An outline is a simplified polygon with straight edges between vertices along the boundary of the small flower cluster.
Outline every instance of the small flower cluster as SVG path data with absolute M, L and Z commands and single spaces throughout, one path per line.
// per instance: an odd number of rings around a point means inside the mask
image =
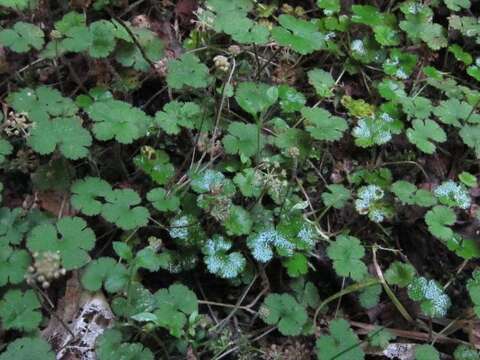
M 4 131 L 7 136 L 20 136 L 25 137 L 29 135 L 29 130 L 32 126 L 27 117 L 27 113 L 16 113 L 12 111 L 8 114 L 8 118 L 5 121 L 5 126 Z
M 381 200 L 384 196 L 384 192 L 379 186 L 375 185 L 370 185 L 362 187 L 358 190 L 358 197 L 355 201 L 355 207 L 358 213 L 362 215 L 368 215 L 370 220 L 378 223 L 383 221 L 388 214 L 388 212 Z
M 226 72 L 229 70 L 230 66 L 230 64 L 228 58 L 222 55 L 218 55 L 213 58 L 215 68 L 220 71 L 222 72 Z
M 34 259 L 34 263 L 28 269 L 28 273 L 25 277 L 28 284 L 32 285 L 36 283 L 40 284 L 43 288 L 48 288 L 53 280 L 57 279 L 66 274 L 66 269 L 61 266 L 61 258 L 59 252 L 53 252 L 48 251 L 44 252 L 34 252 L 32 255 Z
M 229 216 L 233 203 L 230 197 L 220 194 L 200 194 L 197 199 L 197 205 L 204 210 L 215 219 L 220 222 L 225 221 Z
M 217 235 L 207 240 L 201 251 L 205 254 L 204 260 L 207 267 L 210 272 L 219 276 L 222 278 L 229 279 L 237 277 L 244 269 L 246 261 L 243 255 L 239 252 L 226 253 L 232 248 L 232 243 L 225 240 L 221 235 Z
M 459 207 L 463 209 L 468 209 L 471 204 L 471 199 L 469 195 L 467 190 L 461 185 L 455 182 L 450 180 L 443 183 L 434 190 L 434 194 L 439 200 L 442 204 L 449 206 L 455 206 Z
M 262 163 L 260 171 L 258 172 L 259 182 L 264 183 L 268 190 L 268 193 L 275 203 L 279 204 L 283 202 L 284 197 L 288 187 L 287 175 L 285 169 L 281 169 L 280 164 L 275 161 L 271 161 L 267 157 Z

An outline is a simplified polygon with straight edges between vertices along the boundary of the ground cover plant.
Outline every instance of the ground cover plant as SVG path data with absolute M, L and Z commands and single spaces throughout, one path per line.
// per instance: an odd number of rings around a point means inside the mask
M 479 159 L 480 155 L 480 2 L 473 0 L 389 1 L 307 0 L 303 1 L 201 0 L 57 0 L 0 0 L 0 261 L 0 360 L 49 359 L 291 359 L 350 360 L 371 359 L 466 360 L 479 359 L 480 269 Z

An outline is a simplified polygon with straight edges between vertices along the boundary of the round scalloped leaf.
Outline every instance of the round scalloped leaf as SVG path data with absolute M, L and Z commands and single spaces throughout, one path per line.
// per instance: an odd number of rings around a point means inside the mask
M 261 317 L 264 322 L 270 325 L 276 325 L 281 333 L 286 336 L 296 336 L 301 334 L 303 327 L 308 320 L 308 316 L 304 307 L 297 302 L 294 297 L 288 294 L 269 294 L 266 298 L 259 311 Z
M 87 252 L 95 246 L 95 235 L 84 220 L 78 217 L 64 217 L 55 224 L 43 223 L 34 227 L 27 238 L 27 246 L 30 251 L 35 252 L 51 251 L 52 252 L 59 252 L 61 257 L 63 267 L 68 270 L 80 268 L 91 260 Z
M 55 353 L 52 351 L 48 342 L 40 338 L 23 337 L 16 340 L 10 343 L 7 348 L 5 352 L 0 355 L 0 360 L 55 360 Z

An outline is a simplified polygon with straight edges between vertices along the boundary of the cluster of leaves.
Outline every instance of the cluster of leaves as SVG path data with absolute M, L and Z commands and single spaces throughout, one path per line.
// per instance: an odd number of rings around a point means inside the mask
M 243 348 L 232 334 L 223 345 L 217 337 L 225 323 L 210 324 L 221 312 L 203 310 L 203 305 L 234 309 L 225 319 L 252 316 L 248 321 L 236 321 L 247 333 L 259 319 L 285 336 L 315 336 L 320 315 L 329 325 L 315 341 L 317 359 L 364 359 L 363 340 L 376 350 L 386 348 L 394 336 L 380 326 L 360 340 L 348 321 L 351 309 L 345 308 L 341 318 L 332 319 L 328 303 L 352 292 L 361 308 L 372 309 L 383 299 L 391 300 L 404 317 L 406 311 L 395 293 L 403 290 L 428 318 L 444 318 L 455 304 L 436 269 L 423 269 L 419 275 L 402 250 L 406 222 L 433 253 L 446 252 L 452 259 L 475 262 L 480 256 L 480 248 L 471 231 L 462 231 L 461 226 L 479 219 L 474 199 L 478 198 L 477 165 L 480 154 L 480 91 L 480 60 L 473 58 L 480 39 L 480 27 L 470 0 L 380 2 L 379 6 L 354 4 L 337 0 L 317 0 L 313 9 L 249 0 L 206 0 L 184 15 L 187 1 L 151 11 L 150 4 L 103 0 L 73 4 L 68 13 L 33 0 L 0 0 L 0 12 L 7 15 L 0 32 L 0 73 L 10 73 L 0 85 L 4 93 L 0 118 L 0 168 L 6 180 L 0 184 L 0 201 L 0 304 L 1 336 L 11 340 L 0 355 L 0 359 L 54 359 L 54 349 L 38 335 L 45 322 L 48 295 L 38 288 L 51 286 L 38 274 L 40 255 L 53 254 L 64 272 L 78 271 L 84 292 L 105 291 L 118 323 L 98 337 L 95 350 L 98 359 L 153 359 L 161 352 L 188 357 L 193 351 L 216 359 Z M 469 293 L 476 316 L 480 316 L 480 273 L 478 269 L 457 293 Z M 416 359 L 437 359 L 440 355 L 432 345 L 417 345 Z M 462 345 L 452 352 L 456 360 L 478 358 L 478 352 Z M 186 27 L 172 36 L 170 27 L 156 18 L 158 14 Z M 52 283 L 56 290 L 64 288 L 60 271 Z M 445 163 L 462 159 L 446 177 Z M 123 19 L 137 8 L 146 14 Z M 335 277 L 318 276 L 327 266 Z M 266 290 L 258 290 L 258 278 Z

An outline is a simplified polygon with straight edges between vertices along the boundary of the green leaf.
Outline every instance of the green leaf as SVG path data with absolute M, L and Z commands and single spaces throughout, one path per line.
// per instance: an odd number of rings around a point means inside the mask
M 76 217 L 63 217 L 54 225 L 47 223 L 43 223 L 34 227 L 27 238 L 27 246 L 30 251 L 44 252 L 45 251 L 59 252 L 61 257 L 63 267 L 68 270 L 80 268 L 90 260 L 88 253 L 95 246 L 95 234 L 87 225 L 83 219 Z
M 422 119 L 427 119 L 430 115 L 433 109 L 432 103 L 431 103 L 430 99 L 420 96 L 414 97 L 407 97 L 401 99 L 401 103 L 404 111 L 410 118 Z
M 7 350 L 0 355 L 0 360 L 55 360 L 55 353 L 52 351 L 48 342 L 40 338 L 35 338 L 23 337 L 16 340 L 8 344 Z
M 447 7 L 451 10 L 455 11 L 459 11 L 463 9 L 469 9 L 471 5 L 471 4 L 470 0 L 443 0 L 443 1 Z
M 162 150 L 156 150 L 150 147 L 146 146 L 141 148 L 141 153 L 134 158 L 134 164 L 144 172 L 150 176 L 157 184 L 162 185 L 168 183 L 175 174 L 175 170 L 174 165 L 170 163 L 170 159 L 167 153 Z
M 342 185 L 336 184 L 327 185 L 328 192 L 324 192 L 321 196 L 324 204 L 328 207 L 333 207 L 337 209 L 341 209 L 346 205 L 347 201 L 351 199 L 351 194 L 350 190 L 346 188 Z
M 0 302 L 0 316 L 3 328 L 7 330 L 12 329 L 23 331 L 31 331 L 36 330 L 42 320 L 42 316 L 39 310 L 41 304 L 37 296 L 33 290 L 23 291 L 16 289 L 14 290 L 10 290 L 5 294 Z
M 477 157 L 478 158 L 480 158 L 480 127 L 479 125 L 473 126 L 465 125 L 467 126 L 463 126 L 459 133 L 460 136 L 465 144 L 474 150 Z
M 279 102 L 283 112 L 288 113 L 299 111 L 303 108 L 306 102 L 305 96 L 294 88 L 285 84 L 283 84 L 278 87 L 278 92 Z
M 122 42 L 117 49 L 115 57 L 118 62 L 127 67 L 132 67 L 136 70 L 141 71 L 146 71 L 150 68 L 150 64 L 144 57 L 137 45 L 141 46 L 147 59 L 153 62 L 160 60 L 164 55 L 164 46 L 162 42 L 155 33 L 145 28 L 131 28 L 132 33 L 136 37 L 138 44 L 131 42 Z
M 288 275 L 291 277 L 298 277 L 304 275 L 308 273 L 308 261 L 307 257 L 303 254 L 299 253 L 295 253 L 294 255 L 290 257 L 283 261 L 283 265 L 286 267 Z
M 99 20 L 91 23 L 89 27 L 90 32 L 92 39 L 91 45 L 88 49 L 89 55 L 94 58 L 104 58 L 110 55 L 113 51 L 116 45 L 114 33 L 115 33 L 115 29 L 114 25 L 110 22 L 106 20 Z
M 467 74 L 469 75 L 473 78 L 478 81 L 480 81 L 480 67 L 476 65 L 472 65 L 467 68 Z
M 454 252 L 457 256 L 461 257 L 466 260 L 468 260 L 480 257 L 480 248 L 477 241 L 475 240 L 463 238 L 460 234 L 454 234 L 454 236 L 445 242 L 446 245 L 449 250 Z
M 436 199 L 430 191 L 423 189 L 418 189 L 415 194 L 414 199 L 415 203 L 419 206 L 426 207 L 430 207 L 436 205 L 437 203 Z
M 6 101 L 12 106 L 17 113 L 26 113 L 29 121 L 43 123 L 54 117 L 61 117 L 68 118 L 76 115 L 78 108 L 70 98 L 64 98 L 58 90 L 45 86 L 40 86 L 34 90 L 29 88 L 24 88 L 17 92 L 10 93 Z
M 264 136 L 260 134 L 260 139 L 258 137 L 259 128 L 255 124 L 246 124 L 239 122 L 231 122 L 228 128 L 228 134 L 222 138 L 226 154 L 238 154 L 245 159 L 253 156 L 261 152 L 265 144 L 265 140 Z M 258 140 L 260 140 L 259 144 Z
M 276 137 L 274 138 L 274 142 L 277 147 L 282 150 L 282 155 L 291 158 L 297 158 L 304 159 L 311 153 L 312 149 L 312 139 L 306 131 L 296 128 L 281 128 L 277 130 Z
M 72 185 L 71 190 L 72 193 L 71 202 L 74 208 L 89 216 L 97 215 L 102 211 L 103 202 L 106 196 L 108 194 L 112 191 L 110 184 L 101 178 L 91 177 L 87 177 L 77 181 Z M 103 201 L 100 201 L 101 198 Z
M 166 190 L 162 188 L 154 188 L 147 193 L 147 200 L 151 202 L 154 208 L 161 212 L 174 211 L 178 210 L 180 205 L 180 199 L 176 196 L 172 194 L 167 194 Z
M 220 172 L 215 170 L 209 169 L 204 170 L 206 171 L 198 172 L 194 173 L 190 175 L 191 181 L 190 185 L 191 185 L 192 190 L 198 193 L 205 193 L 216 192 L 224 186 L 227 182 L 224 175 Z
M 137 206 L 141 201 L 140 196 L 133 189 L 116 189 L 109 193 L 105 196 L 106 204 L 103 206 L 101 214 L 106 220 L 116 225 L 124 230 L 131 230 L 140 227 L 145 226 L 148 222 L 150 214 L 147 208 L 141 206 Z
M 128 272 L 124 265 L 116 262 L 113 258 L 107 257 L 101 257 L 88 264 L 81 278 L 82 286 L 87 290 L 93 292 L 100 290 L 102 287 L 102 283 L 108 293 L 115 293 L 120 291 L 129 283 Z
M 20 11 L 26 10 L 30 8 L 30 9 L 34 9 L 36 5 L 36 1 L 32 0 L 0 0 L 0 6 L 2 7 L 9 8 Z
M 113 139 L 123 144 L 129 144 L 138 139 L 146 135 L 147 127 L 151 122 L 151 118 L 138 108 L 134 107 L 127 103 L 122 101 L 111 99 L 101 101 L 96 101 L 86 109 L 87 113 L 94 122 L 93 129 L 93 133 L 98 140 L 105 141 Z
M 412 205 L 415 203 L 414 198 L 414 194 L 417 190 L 417 187 L 413 184 L 409 182 L 402 180 L 394 182 L 391 187 L 391 191 L 398 197 L 401 202 L 405 204 Z
M 266 298 L 259 311 L 261 317 L 264 322 L 270 325 L 276 325 L 283 336 L 298 336 L 302 331 L 303 327 L 307 321 L 308 317 L 304 307 L 297 302 L 290 294 L 269 294 Z
M 168 64 L 167 82 L 168 86 L 174 89 L 181 89 L 187 86 L 194 88 L 205 88 L 210 82 L 207 66 L 200 62 L 200 60 L 195 55 L 188 53 L 175 60 L 171 60 Z
M 477 185 L 477 177 L 472 174 L 466 171 L 464 171 L 458 175 L 459 180 L 468 187 L 471 188 L 475 188 Z
M 35 151 L 43 155 L 50 154 L 58 147 L 59 151 L 67 158 L 73 160 L 86 157 L 88 154 L 88 148 L 92 142 L 91 134 L 82 126 L 80 118 L 74 117 L 69 118 L 57 118 L 43 122 L 37 122 L 35 127 L 31 131 L 27 141 L 28 145 Z
M 168 288 L 158 290 L 154 295 L 157 310 L 153 313 L 157 316 L 157 324 L 167 329 L 172 336 L 178 337 L 182 334 L 184 326 L 187 324 L 187 316 L 198 312 L 198 301 L 195 293 L 185 286 L 176 282 Z
M 387 100 L 392 100 L 396 101 L 404 98 L 407 96 L 405 92 L 405 87 L 403 83 L 398 81 L 388 79 L 384 79 L 383 81 L 378 84 L 377 89 L 381 96 Z
M 323 11 L 326 16 L 330 16 L 334 14 L 340 12 L 341 8 L 340 0 L 317 0 L 317 6 L 322 9 L 323 9 Z
M 202 115 L 201 108 L 196 104 L 192 102 L 179 102 L 174 100 L 164 105 L 163 110 L 156 113 L 154 120 L 157 125 L 169 135 L 178 135 L 183 127 L 190 129 L 194 128 L 197 120 Z
M 188 247 L 200 245 L 204 241 L 205 237 L 201 227 L 197 218 L 189 214 L 187 215 L 180 214 L 176 217 L 170 221 L 169 233 L 170 237 L 176 240 L 176 244 L 182 247 Z
M 409 297 L 413 300 L 420 302 L 420 306 L 423 313 L 427 316 L 435 318 L 441 318 L 445 317 L 451 304 L 449 297 L 445 293 L 443 289 L 433 280 L 428 280 L 423 277 L 416 277 L 407 287 Z
M 392 262 L 384 275 L 387 282 L 391 285 L 396 285 L 402 288 L 408 286 L 414 278 L 416 274 L 416 269 L 410 264 L 397 261 Z
M 221 235 L 214 235 L 210 240 L 209 238 L 202 248 L 202 252 L 205 256 L 204 261 L 207 266 L 208 271 L 213 274 L 215 274 L 222 278 L 229 279 L 235 278 L 244 270 L 246 263 L 244 256 L 239 252 L 228 252 L 232 246 L 232 242 L 224 239 Z
M 149 290 L 145 288 L 139 283 L 136 281 L 130 282 L 130 289 L 127 294 L 123 293 L 125 297 L 121 296 L 115 297 L 112 302 L 112 308 L 115 314 L 126 318 L 133 317 L 138 314 L 154 311 L 155 305 L 155 300 L 153 294 L 151 294 Z M 128 285 L 128 275 L 126 280 Z
M 420 35 L 421 39 L 433 50 L 440 50 L 440 49 L 448 46 L 448 42 L 445 33 L 445 29 L 439 24 L 425 24 L 423 30 Z
M 435 143 L 432 141 L 439 142 L 443 142 L 447 140 L 446 134 L 444 131 L 435 121 L 427 119 L 428 120 L 421 120 L 417 119 L 412 122 L 413 127 L 406 130 L 407 137 L 410 142 L 414 144 L 422 151 L 428 154 L 432 154 L 436 148 Z
M 319 32 L 315 23 L 300 19 L 298 19 L 290 15 L 285 15 L 283 14 L 279 16 L 278 20 L 281 26 L 274 27 L 272 30 L 272 37 L 280 46 L 290 46 L 295 51 L 303 55 L 309 54 L 317 50 L 319 50 L 325 47 L 325 35 Z
M 44 33 L 40 28 L 32 24 L 20 21 L 15 23 L 12 29 L 7 29 L 0 31 L 0 44 L 5 46 L 18 53 L 25 53 L 32 49 L 40 50 L 44 44 Z
M 309 281 L 305 282 L 304 277 L 300 277 L 291 281 L 290 286 L 295 293 L 295 298 L 296 296 L 297 301 L 305 307 L 309 307 L 315 310 L 319 306 L 320 302 L 320 297 L 317 289 L 313 283 Z
M 242 109 L 254 116 L 264 112 L 276 102 L 278 97 L 278 91 L 277 87 L 261 83 L 243 82 L 237 86 L 235 93 L 235 99 Z
M 370 345 L 377 348 L 381 349 L 385 349 L 389 345 L 390 341 L 394 340 L 397 337 L 394 335 L 388 330 L 384 328 L 383 329 L 375 328 L 368 335 L 368 340 Z
M 382 286 L 379 284 L 375 284 L 373 285 L 368 287 L 360 291 L 358 295 L 360 305 L 364 308 L 366 309 L 370 309 L 374 307 L 378 304 L 380 300 L 380 296 L 382 292 Z
M 247 235 L 249 234 L 253 224 L 253 221 L 249 212 L 242 207 L 236 205 L 231 207 L 228 216 L 225 220 L 224 225 L 228 235 Z
M 61 42 L 58 51 L 62 49 L 68 52 L 82 52 L 89 49 L 92 45 L 93 40 L 92 33 L 89 28 L 82 24 L 83 25 L 74 26 L 64 33 L 65 38 Z
M 253 256 L 256 260 L 264 263 L 270 261 L 273 257 L 273 247 L 278 251 L 276 252 L 281 252 L 288 256 L 293 255 L 294 245 L 280 233 L 272 227 L 268 227 L 258 232 L 251 234 L 247 240 L 247 245 L 251 251 Z
M 146 348 L 140 343 L 129 343 L 122 340 L 122 335 L 120 331 L 116 329 L 107 329 L 97 340 L 95 348 L 96 354 L 99 360 L 121 359 L 124 360 L 154 360 L 154 356 L 150 349 Z
M 410 39 L 414 41 L 424 40 L 432 50 L 438 50 L 442 47 L 446 47 L 448 44 L 447 40 L 444 34 L 444 30 L 441 25 L 432 23 L 433 11 L 426 5 L 420 3 L 410 2 L 404 2 L 400 8 L 405 16 L 405 20 L 399 22 L 400 28 L 405 31 Z
M 302 109 L 302 114 L 305 118 L 305 127 L 315 140 L 335 141 L 341 139 L 345 130 L 348 128 L 348 124 L 343 118 L 336 116 L 332 116 L 327 110 L 320 108 L 310 108 L 306 107 Z
M 455 360 L 479 360 L 480 358 L 480 353 L 477 351 L 472 347 L 468 345 L 462 345 L 464 344 L 457 346 L 455 350 L 453 355 Z
M 31 261 L 29 253 L 25 250 L 14 250 L 9 246 L 3 243 L 0 247 L 0 286 L 4 286 L 9 283 L 12 284 L 18 284 L 24 281 L 28 266 L 30 265 Z
M 472 278 L 468 280 L 467 284 L 467 288 L 470 298 L 474 305 L 474 311 L 478 318 L 479 316 L 480 318 L 480 270 L 476 269 L 472 274 Z
M 375 6 L 369 5 L 353 5 L 351 8 L 353 14 L 351 18 L 352 22 L 364 24 L 370 26 L 375 26 L 382 25 L 383 22 L 382 15 Z
M 30 212 L 25 216 L 23 209 L 19 208 L 10 209 L 5 207 L 0 209 L 0 244 L 8 245 L 9 244 L 17 245 L 21 243 L 25 234 L 30 230 L 32 226 L 36 224 L 34 212 Z M 40 218 L 40 221 L 45 221 L 45 218 Z
M 7 140 L 0 138 L 0 164 L 4 162 L 6 157 L 7 156 L 11 154 L 13 150 L 13 148 L 12 146 Z
M 333 96 L 332 90 L 335 86 L 335 82 L 331 74 L 321 69 L 313 69 L 308 72 L 308 80 L 311 85 L 315 88 L 316 92 L 319 97 L 329 97 Z
M 449 180 L 444 182 L 435 188 L 433 192 L 438 199 L 441 204 L 451 207 L 458 207 L 462 209 L 466 209 L 470 208 L 472 202 L 468 191 L 463 184 L 458 184 L 451 180 Z
M 421 345 L 416 345 L 415 348 L 415 360 L 440 360 L 440 355 L 438 351 L 431 345 L 425 344 Z
M 350 327 L 348 322 L 343 319 L 337 319 L 330 322 L 329 327 L 330 335 L 323 335 L 318 338 L 316 342 L 316 351 L 318 359 L 323 360 L 362 360 L 366 358 L 360 345 L 360 341 L 357 336 Z
M 467 103 L 454 98 L 449 99 L 444 101 L 441 101 L 439 106 L 434 109 L 434 113 L 439 119 L 441 121 L 446 124 L 451 125 L 458 127 L 461 127 L 461 123 L 460 120 L 467 120 L 471 115 L 473 111 L 473 107 Z
M 233 181 L 238 187 L 243 196 L 257 198 L 262 193 L 263 185 L 263 181 L 260 174 L 258 170 L 251 168 L 247 168 L 237 173 L 233 179 Z
M 54 26 L 57 31 L 63 34 L 67 33 L 69 30 L 75 27 L 81 26 L 85 26 L 86 22 L 86 18 L 85 14 L 82 14 L 75 11 L 70 11 L 63 16 L 61 20 L 55 22 Z
M 393 49 L 390 53 L 390 57 L 383 64 L 383 68 L 386 74 L 396 77 L 400 79 L 407 79 L 411 75 L 417 64 L 417 56 L 413 54 L 401 52 L 399 49 Z
M 473 60 L 471 55 L 467 52 L 462 49 L 462 47 L 457 44 L 453 44 L 448 47 L 448 51 L 450 52 L 455 56 L 456 60 L 460 61 L 467 65 L 468 65 L 472 64 Z
M 145 247 L 136 253 L 135 266 L 146 269 L 152 272 L 159 271 L 161 261 L 157 255 L 157 254 L 153 249 L 149 247 Z
M 456 222 L 456 216 L 453 210 L 445 206 L 439 206 L 434 207 L 426 213 L 425 217 L 425 221 L 428 226 L 429 232 L 434 236 L 442 240 L 446 241 L 451 239 L 455 235 L 450 227 Z
M 115 252 L 121 259 L 129 261 L 133 259 L 133 252 L 131 248 L 127 243 L 120 241 L 115 241 L 111 244 Z
M 227 0 L 210 0 L 208 3 L 208 7 L 215 11 L 216 15 L 213 20 L 213 25 L 216 32 L 224 32 L 232 37 L 232 39 L 240 43 L 247 44 L 255 43 L 256 44 L 265 44 L 268 40 L 269 32 L 267 27 L 256 23 L 247 17 L 248 13 L 252 8 L 252 1 L 237 1 L 233 3 Z
M 392 139 L 391 128 L 389 122 L 386 122 L 382 117 L 372 116 L 359 119 L 356 126 L 352 130 L 352 134 L 355 138 L 355 145 L 362 147 L 368 147 L 376 145 L 382 145 L 386 143 Z
M 344 277 L 350 277 L 354 280 L 359 281 L 367 274 L 367 270 L 366 266 L 361 259 L 362 259 L 365 254 L 365 250 L 358 238 L 351 236 L 341 235 L 336 237 L 336 241 L 331 243 L 327 249 L 327 255 L 333 262 L 333 266 L 337 275 Z
M 381 25 L 373 27 L 375 40 L 380 44 L 384 46 L 395 46 L 400 44 L 400 38 L 399 31 L 389 26 Z
M 293 214 L 289 216 L 285 216 L 277 226 L 277 230 L 280 236 L 285 239 L 294 246 L 294 249 L 310 251 L 315 246 L 316 238 L 314 228 L 304 218 L 301 214 L 295 214 L 293 211 Z M 285 256 L 291 256 L 290 251 L 286 251 L 280 248 L 281 249 L 277 249 L 280 255 Z
M 398 198 L 403 204 L 423 206 L 424 207 L 429 207 L 434 205 L 437 203 L 436 199 L 430 191 L 423 189 L 419 189 L 413 184 L 404 180 L 400 180 L 392 184 L 391 190 Z

